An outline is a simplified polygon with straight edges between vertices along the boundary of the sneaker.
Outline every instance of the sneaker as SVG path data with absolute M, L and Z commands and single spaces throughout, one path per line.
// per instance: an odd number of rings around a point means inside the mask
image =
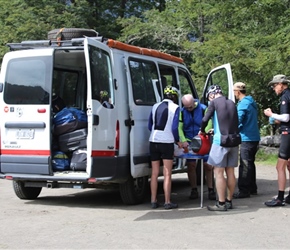
M 285 199 L 285 203 L 290 204 L 290 193 Z
M 239 192 L 233 194 L 233 198 L 237 199 L 242 198 L 249 198 L 250 197 L 250 193 L 244 193 L 239 191 Z
M 151 208 L 154 209 L 158 208 L 159 206 L 158 202 L 151 202 Z
M 226 208 L 229 209 L 233 209 L 232 201 L 230 201 L 226 200 L 225 203 Z
M 189 197 L 191 199 L 197 199 L 198 197 L 198 193 L 197 189 L 193 189 L 192 188 L 191 193 Z
M 225 204 L 223 205 L 216 204 L 213 206 L 207 206 L 207 209 L 210 211 L 227 211 L 227 208 Z
M 252 191 L 251 190 L 250 195 L 258 195 L 257 191 Z
M 208 199 L 211 200 L 216 200 L 216 192 L 215 194 L 214 190 L 210 190 L 208 194 Z
M 164 205 L 164 209 L 173 209 L 178 208 L 178 204 L 172 203 L 165 203 Z
M 264 204 L 269 207 L 283 206 L 285 205 L 285 201 L 283 200 L 282 202 L 280 199 L 276 198 L 270 201 L 266 201 Z

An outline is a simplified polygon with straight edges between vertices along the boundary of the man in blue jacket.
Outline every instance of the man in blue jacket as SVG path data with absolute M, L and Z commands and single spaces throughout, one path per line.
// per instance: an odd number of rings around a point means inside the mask
M 202 119 L 207 108 L 206 105 L 201 103 L 190 94 L 187 94 L 182 97 L 182 101 L 183 107 L 180 113 L 178 132 L 179 130 L 179 139 L 182 144 L 181 146 L 186 149 L 187 149 L 193 138 L 199 133 Z M 197 199 L 198 197 L 197 183 L 196 168 L 196 160 L 188 159 L 187 162 L 187 166 L 188 178 L 190 183 L 191 189 L 191 193 L 189 197 L 191 199 Z M 213 181 L 213 168 L 204 161 L 204 166 L 206 177 L 206 182 L 208 186 L 208 197 L 211 201 L 216 199 L 216 193 L 214 192 Z
M 237 108 L 238 112 L 239 126 L 239 130 L 241 137 L 242 142 L 240 146 L 240 161 L 239 170 L 238 185 L 239 191 L 232 196 L 235 198 L 246 198 L 257 194 L 256 174 L 255 157 L 258 149 L 260 138 L 258 123 L 258 110 L 257 105 L 252 96 L 246 95 L 246 87 L 245 83 L 241 82 L 234 83 L 234 94 L 238 102 Z

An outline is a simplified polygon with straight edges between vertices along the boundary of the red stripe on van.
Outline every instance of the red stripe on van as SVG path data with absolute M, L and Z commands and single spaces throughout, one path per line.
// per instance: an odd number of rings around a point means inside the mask
M 101 157 L 99 156 L 104 157 L 111 157 L 116 156 L 116 151 L 108 151 L 102 150 L 104 151 L 92 151 L 92 157 L 97 157 L 97 156 Z
M 1 149 L 1 154 L 4 155 L 45 155 L 49 156 L 50 154 L 50 150 L 22 150 L 16 149 L 18 150 L 8 149 L 3 149 L 2 151 Z

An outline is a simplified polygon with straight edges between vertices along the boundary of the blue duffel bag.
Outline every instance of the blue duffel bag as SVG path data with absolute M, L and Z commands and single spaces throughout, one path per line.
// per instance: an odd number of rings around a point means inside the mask
M 52 157 L 52 167 L 53 171 L 62 171 L 69 170 L 70 168 L 70 160 L 66 154 L 61 151 L 54 151 Z
M 64 108 L 56 114 L 53 119 L 53 122 L 55 126 L 56 126 L 69 123 L 76 121 L 77 118 L 75 114 L 68 108 Z

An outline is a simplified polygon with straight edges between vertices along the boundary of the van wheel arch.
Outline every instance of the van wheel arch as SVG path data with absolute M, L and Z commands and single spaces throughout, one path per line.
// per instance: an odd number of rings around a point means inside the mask
M 134 178 L 131 176 L 125 183 L 121 183 L 119 187 L 120 191 L 120 193 L 123 203 L 127 205 L 134 205 L 139 204 L 143 202 L 145 197 L 148 193 L 148 176 Z
M 21 181 L 13 181 L 13 185 L 14 191 L 17 197 L 21 199 L 36 199 L 39 195 L 42 189 L 42 187 L 25 187 L 25 182 Z

